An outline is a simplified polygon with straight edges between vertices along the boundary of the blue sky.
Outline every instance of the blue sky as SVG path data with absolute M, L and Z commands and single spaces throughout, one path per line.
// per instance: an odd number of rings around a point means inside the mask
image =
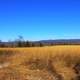
M 0 0 L 0 39 L 4 40 L 4 41 L 17 39 L 18 35 L 22 35 L 26 40 L 32 40 L 55 39 L 65 39 L 76 38 L 80 38 L 80 0 Z

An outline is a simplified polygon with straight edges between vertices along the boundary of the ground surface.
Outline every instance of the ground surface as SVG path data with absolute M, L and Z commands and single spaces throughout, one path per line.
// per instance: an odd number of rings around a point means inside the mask
M 80 75 L 79 77 L 80 73 L 80 46 L 73 46 L 67 45 L 69 46 L 59 46 L 47 47 L 43 47 L 27 48 L 0 48 L 0 80 L 80 80 Z

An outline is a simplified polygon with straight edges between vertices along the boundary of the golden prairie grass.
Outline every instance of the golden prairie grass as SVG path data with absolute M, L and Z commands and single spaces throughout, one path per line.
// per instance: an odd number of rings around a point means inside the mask
M 57 46 L 47 47 L 49 46 L 43 47 L 36 47 L 32 48 L 34 47 L 28 48 L 0 48 L 0 65 L 2 65 L 3 65 L 3 67 L 1 68 L 0 69 L 0 74 L 3 76 L 0 76 L 0 80 L 78 80 L 74 78 L 78 75 L 74 72 L 76 71 L 73 69 L 76 64 L 80 64 L 80 48 L 79 44 L 78 46 L 68 45 L 63 46 L 65 45 L 62 46 Z M 4 67 L 4 65 L 2 64 L 6 64 L 4 63 L 9 63 L 9 65 L 5 67 Z M 57 78 L 59 79 L 56 79 Z

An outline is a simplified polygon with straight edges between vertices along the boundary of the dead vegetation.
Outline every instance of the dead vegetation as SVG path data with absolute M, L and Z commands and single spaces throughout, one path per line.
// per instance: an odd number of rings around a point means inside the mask
M 32 48 L 1 48 L 0 51 L 0 66 L 4 64 L 5 63 L 9 63 L 9 65 L 5 67 L 2 67 L 0 70 L 0 80 L 80 80 L 80 46 L 55 46 L 51 47 L 44 47 L 36 48 L 38 47 Z

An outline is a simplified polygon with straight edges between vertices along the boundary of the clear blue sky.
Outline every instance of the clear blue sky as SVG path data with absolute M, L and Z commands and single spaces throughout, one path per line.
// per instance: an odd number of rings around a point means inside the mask
M 33 40 L 50 39 L 57 39 L 80 38 L 80 0 L 0 0 L 0 39 L 1 39 L 5 41 L 10 39 L 13 40 L 19 35 L 21 35 L 27 40 Z

